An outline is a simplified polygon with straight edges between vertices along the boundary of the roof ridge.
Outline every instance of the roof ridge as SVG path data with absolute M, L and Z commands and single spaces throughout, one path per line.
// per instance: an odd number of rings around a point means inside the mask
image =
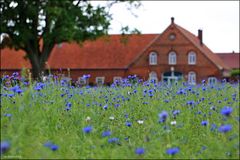
M 224 64 L 222 60 L 204 44 L 203 43 L 201 47 L 200 45 L 199 47 L 200 43 L 196 43 L 195 40 L 198 41 L 197 36 L 192 33 L 191 32 L 176 24 L 175 23 L 176 28 L 189 40 L 202 52 L 203 52 L 206 57 L 214 64 L 220 69 L 230 69 L 230 67 Z M 213 56 L 215 58 L 215 62 L 211 57 L 209 56 Z M 209 53 L 209 54 L 207 53 L 208 51 Z M 188 37 L 191 36 L 193 37 Z M 193 38 L 195 39 L 192 39 Z
M 145 51 L 158 39 L 161 35 L 162 34 L 157 34 L 159 35 L 155 35 L 157 36 L 150 42 L 149 43 L 146 47 L 145 46 L 141 52 L 140 50 L 140 53 L 135 57 L 137 58 L 133 58 L 135 59 L 126 66 L 128 69 L 132 64 L 133 66 L 133 63 L 139 59 L 144 53 L 144 51 Z

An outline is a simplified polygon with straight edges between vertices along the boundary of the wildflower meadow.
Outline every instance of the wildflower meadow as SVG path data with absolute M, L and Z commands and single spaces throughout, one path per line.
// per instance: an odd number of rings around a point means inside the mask
M 85 86 L 81 87 L 77 86 L 73 86 L 68 82 L 64 80 L 58 79 L 51 75 L 41 82 L 28 81 L 16 73 L 12 75 L 1 77 L 1 158 L 6 158 L 11 159 L 15 158 L 60 159 L 68 158 L 96 159 L 100 158 L 105 159 L 143 159 L 147 158 L 168 159 L 239 159 L 239 83 L 229 83 L 223 80 L 213 85 L 208 85 L 205 81 L 196 85 L 189 85 L 185 82 L 181 82 L 169 84 L 163 82 L 153 83 L 155 82 L 142 81 L 130 76 L 120 82 L 116 82 L 108 86 Z

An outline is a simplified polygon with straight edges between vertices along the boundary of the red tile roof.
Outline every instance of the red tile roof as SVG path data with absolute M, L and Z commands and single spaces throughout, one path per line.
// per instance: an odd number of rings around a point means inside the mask
M 239 64 L 240 58 L 239 53 L 217 53 L 216 55 L 220 57 L 224 63 L 230 67 L 231 69 L 240 68 L 240 62 Z
M 159 34 L 142 34 L 140 35 L 134 35 L 128 36 L 127 43 L 121 41 L 125 39 L 120 35 L 112 35 L 105 37 L 100 38 L 95 41 L 87 41 L 81 46 L 76 43 L 63 43 L 60 48 L 57 44 L 53 49 L 48 61 L 50 68 L 58 69 L 61 68 L 81 69 L 108 68 L 127 68 L 128 65 L 145 47 L 148 44 Z M 22 51 L 17 51 L 6 48 L 1 51 L 1 69 L 18 69 L 24 67 L 30 68 L 30 63 L 26 60 L 23 59 L 25 53 Z
M 0 55 L 2 56 L 0 58 L 1 62 L 1 69 L 16 69 L 27 68 L 31 68 L 31 65 L 29 61 L 30 60 L 24 59 L 25 54 L 26 55 L 24 51 L 20 50 L 17 51 L 9 48 L 3 48 L 5 49 L 1 49 Z
M 197 36 L 196 36 L 190 32 L 181 27 L 181 26 L 174 24 L 183 34 L 188 39 L 204 54 L 205 54 L 206 57 L 211 61 L 220 69 L 224 69 L 228 70 L 231 68 L 225 64 L 222 60 L 221 58 L 220 58 L 210 50 L 207 46 L 203 44 L 201 46 L 200 41 Z

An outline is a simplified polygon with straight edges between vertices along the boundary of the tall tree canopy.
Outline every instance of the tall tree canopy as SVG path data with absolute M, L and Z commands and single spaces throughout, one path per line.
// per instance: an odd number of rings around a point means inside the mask
M 88 0 L 1 0 L 0 12 L 1 16 L 0 23 L 0 34 L 6 34 L 8 38 L 8 43 L 3 42 L 1 47 L 7 46 L 16 50 L 21 49 L 27 53 L 27 57 L 30 61 L 32 68 L 33 78 L 39 78 L 41 73 L 44 69 L 45 65 L 55 44 L 66 42 L 71 42 L 75 41 L 80 43 L 86 40 L 93 40 L 99 37 L 107 34 L 112 18 L 107 8 L 119 2 L 125 2 L 124 0 L 109 1 L 108 6 L 93 6 Z M 137 3 L 133 0 L 126 2 L 135 8 L 140 6 L 140 2 Z M 128 27 L 124 27 L 122 31 L 128 30 Z

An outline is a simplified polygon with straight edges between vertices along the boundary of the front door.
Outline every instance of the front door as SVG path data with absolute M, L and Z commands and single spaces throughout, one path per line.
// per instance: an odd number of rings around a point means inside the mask
M 165 72 L 163 75 L 163 81 L 169 84 L 172 84 L 182 79 L 183 77 L 181 72 Z

